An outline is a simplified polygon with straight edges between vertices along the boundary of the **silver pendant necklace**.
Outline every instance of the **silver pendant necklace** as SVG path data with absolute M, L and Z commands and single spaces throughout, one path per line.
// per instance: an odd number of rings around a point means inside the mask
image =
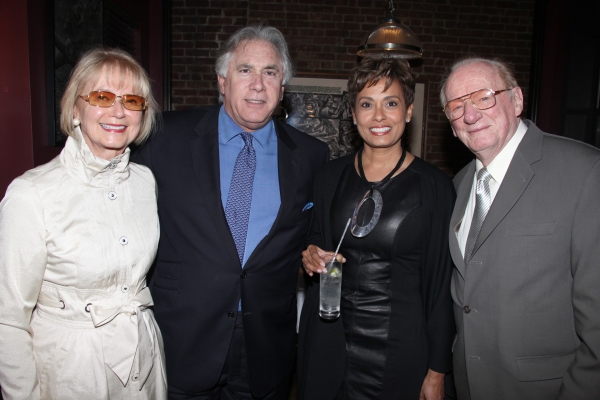
M 361 238 L 369 234 L 374 228 L 378 222 L 382 211 L 383 203 L 381 193 L 376 188 L 385 184 L 401 167 L 406 157 L 406 150 L 403 149 L 400 159 L 392 171 L 382 180 L 372 185 L 371 189 L 369 189 L 355 207 L 351 223 L 351 233 L 356 237 Z M 370 220 L 366 225 L 358 225 L 358 216 L 362 207 L 368 200 L 372 200 L 374 204 L 374 210 Z M 362 155 L 363 147 L 358 152 L 357 157 L 358 169 L 361 176 L 366 180 L 366 176 L 363 169 L 362 160 Z

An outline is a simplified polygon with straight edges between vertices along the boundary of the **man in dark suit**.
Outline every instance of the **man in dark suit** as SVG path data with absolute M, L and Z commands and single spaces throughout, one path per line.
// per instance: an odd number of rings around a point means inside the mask
M 151 168 L 157 181 L 161 235 L 155 270 L 150 283 L 156 317 L 164 339 L 170 399 L 284 399 L 287 394 L 294 358 L 296 335 L 296 286 L 300 260 L 311 212 L 312 182 L 317 170 L 328 158 L 328 149 L 322 142 L 272 118 L 273 113 L 283 96 L 284 86 L 292 77 L 293 69 L 284 37 L 276 28 L 263 26 L 249 26 L 235 33 L 224 45 L 216 64 L 222 106 L 198 110 L 165 113 L 163 128 L 140 149 L 135 159 Z
M 454 371 L 459 400 L 499 400 L 600 399 L 600 213 L 597 208 L 600 197 L 600 152 L 591 146 L 542 132 L 530 121 L 519 119 L 523 108 L 523 95 L 510 68 L 497 60 L 469 58 L 455 64 L 442 87 L 441 100 L 455 135 L 474 153 L 476 159 L 458 173 L 454 180 L 457 191 L 457 199 L 450 227 L 450 249 L 456 267 L 453 274 L 452 291 L 458 336 L 454 349 Z

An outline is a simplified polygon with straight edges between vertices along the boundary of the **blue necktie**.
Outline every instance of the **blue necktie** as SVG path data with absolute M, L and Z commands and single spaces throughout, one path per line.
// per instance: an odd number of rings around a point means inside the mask
M 244 255 L 252 197 L 253 182 L 256 168 L 256 154 L 252 143 L 253 135 L 242 131 L 241 135 L 245 144 L 238 155 L 235 163 L 231 182 L 225 209 L 225 213 L 227 221 L 235 243 L 241 265 L 243 263 Z

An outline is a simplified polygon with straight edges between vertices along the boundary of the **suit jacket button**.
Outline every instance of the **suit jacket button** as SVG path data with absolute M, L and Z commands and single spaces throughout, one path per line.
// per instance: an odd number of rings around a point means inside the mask
M 467 305 L 466 304 L 463 308 L 465 314 L 469 314 L 471 311 L 470 307 Z
M 229 312 L 228 315 L 229 318 L 233 318 L 235 317 L 235 313 L 233 312 Z
M 241 274 L 241 277 L 242 279 L 246 278 L 247 275 L 245 271 L 244 270 Z

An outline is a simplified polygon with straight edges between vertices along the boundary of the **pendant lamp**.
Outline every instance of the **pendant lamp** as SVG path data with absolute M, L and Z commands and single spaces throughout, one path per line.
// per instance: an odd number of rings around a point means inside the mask
M 363 41 L 364 44 L 358 47 L 357 55 L 361 57 L 387 57 L 407 59 L 414 59 L 421 58 L 423 50 L 420 42 L 413 31 L 393 16 L 394 7 L 392 0 L 389 0 L 389 16 L 386 20 L 367 35 Z

